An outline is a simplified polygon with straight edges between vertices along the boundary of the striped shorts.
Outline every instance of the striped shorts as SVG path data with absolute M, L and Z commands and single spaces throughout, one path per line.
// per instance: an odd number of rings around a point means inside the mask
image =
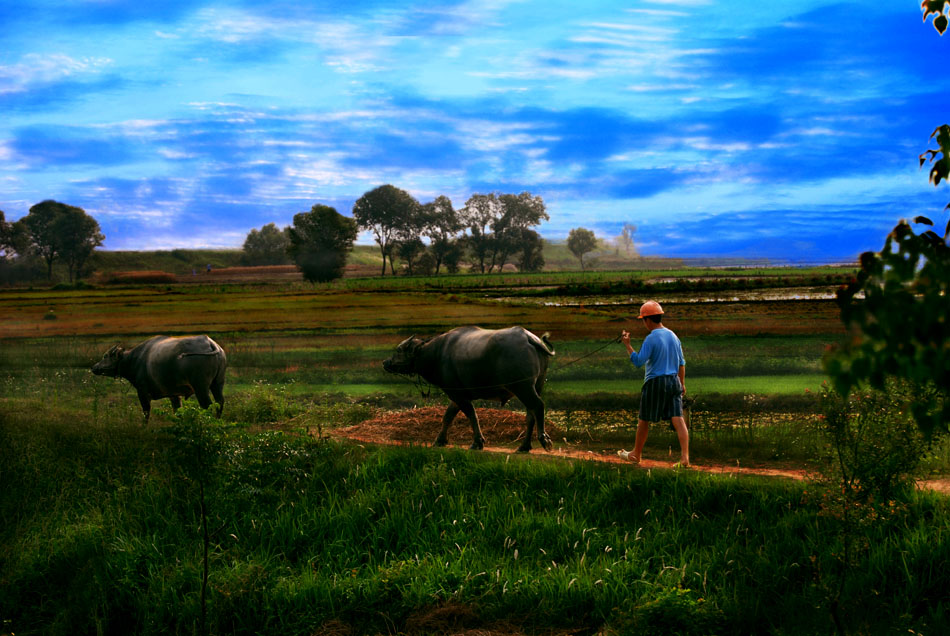
M 673 417 L 683 417 L 682 386 L 677 375 L 666 375 L 652 378 L 644 383 L 641 393 L 639 412 L 639 419 L 654 422 L 669 420 Z

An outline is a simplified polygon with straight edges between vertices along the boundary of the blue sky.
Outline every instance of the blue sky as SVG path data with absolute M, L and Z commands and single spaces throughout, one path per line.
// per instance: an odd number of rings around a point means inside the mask
M 50 198 L 82 207 L 102 225 L 107 250 L 239 246 L 250 229 L 271 222 L 283 225 L 315 203 L 330 204 L 347 216 L 359 195 L 386 182 L 404 188 L 424 203 L 444 193 L 460 208 L 472 193 L 529 191 L 545 199 L 551 219 L 538 228 L 547 239 L 563 239 L 573 227 L 587 227 L 603 238 L 615 237 L 625 222 L 634 223 L 641 253 L 671 256 L 744 256 L 817 262 L 848 259 L 880 246 L 895 221 L 922 213 L 941 220 L 948 191 L 931 187 L 917 161 L 935 127 L 950 120 L 950 79 L 945 72 L 950 42 L 921 20 L 918 0 L 850 3 L 833 0 L 695 0 L 561 1 L 463 0 L 306 2 L 86 0 L 0 0 L 0 206 L 9 221 L 25 215 L 32 204 Z

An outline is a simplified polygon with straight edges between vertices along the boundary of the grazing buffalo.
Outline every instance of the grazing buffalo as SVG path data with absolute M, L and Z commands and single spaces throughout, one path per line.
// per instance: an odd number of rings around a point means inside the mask
M 169 397 L 175 411 L 181 406 L 181 398 L 195 394 L 201 407 L 206 409 L 211 403 L 209 389 L 218 405 L 217 414 L 221 415 L 224 403 L 223 390 L 227 362 L 224 350 L 208 336 L 167 337 L 159 335 L 151 338 L 128 350 L 118 346 L 113 347 L 92 368 L 93 374 L 125 378 L 135 387 L 147 422 L 149 418 L 152 400 Z
M 532 428 L 537 425 L 538 442 L 549 451 L 554 445 L 544 429 L 545 406 L 540 398 L 550 357 L 556 354 L 546 335 L 539 337 L 519 326 L 498 330 L 488 330 L 473 326 L 464 326 L 428 339 L 422 339 L 414 336 L 400 343 L 392 357 L 382 363 L 384 370 L 395 373 L 417 374 L 430 383 L 441 388 L 451 401 L 443 417 L 441 431 L 435 441 L 436 446 L 446 446 L 448 428 L 460 410 L 471 422 L 473 433 L 472 449 L 483 449 L 484 442 L 472 401 L 478 399 L 499 399 L 503 405 L 514 395 L 526 406 L 526 434 L 518 452 L 531 451 Z

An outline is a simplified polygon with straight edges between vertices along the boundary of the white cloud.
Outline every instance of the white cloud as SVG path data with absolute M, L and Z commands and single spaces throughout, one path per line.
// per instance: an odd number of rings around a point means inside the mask
M 31 53 L 23 56 L 19 63 L 0 67 L 0 94 L 27 91 L 32 85 L 60 81 L 68 77 L 98 73 L 113 63 L 109 58 L 93 57 L 74 58 L 63 54 L 41 54 Z

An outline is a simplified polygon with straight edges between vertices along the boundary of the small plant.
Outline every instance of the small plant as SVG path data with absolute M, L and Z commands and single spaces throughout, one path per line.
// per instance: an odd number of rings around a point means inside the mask
M 847 633 L 846 616 L 857 608 L 843 607 L 844 590 L 850 578 L 866 559 L 872 547 L 868 539 L 872 530 L 900 519 L 905 507 L 904 502 L 913 488 L 912 472 L 920 463 L 927 443 L 906 405 L 908 384 L 892 380 L 888 392 L 874 391 L 856 392 L 844 399 L 826 386 L 820 396 L 823 414 L 819 419 L 820 431 L 828 441 L 828 454 L 817 486 L 819 515 L 841 546 L 826 553 L 832 561 L 819 566 L 823 584 L 829 597 L 829 607 L 837 633 Z
M 174 414 L 175 423 L 171 429 L 171 433 L 175 439 L 178 453 L 178 459 L 185 479 L 191 480 L 197 487 L 196 500 L 201 528 L 202 554 L 202 576 L 200 598 L 200 634 L 208 634 L 207 611 L 207 597 L 210 563 L 210 549 L 213 532 L 208 528 L 208 490 L 214 479 L 215 467 L 225 445 L 225 439 L 220 426 L 220 422 L 212 413 L 212 406 L 204 410 L 189 403 Z
M 690 589 L 672 588 L 660 591 L 656 597 L 641 604 L 628 613 L 621 613 L 619 619 L 612 624 L 612 629 L 606 633 L 626 634 L 631 633 L 647 636 L 667 636 L 671 634 L 704 636 L 721 633 L 725 626 L 724 614 L 702 598 L 696 598 Z

